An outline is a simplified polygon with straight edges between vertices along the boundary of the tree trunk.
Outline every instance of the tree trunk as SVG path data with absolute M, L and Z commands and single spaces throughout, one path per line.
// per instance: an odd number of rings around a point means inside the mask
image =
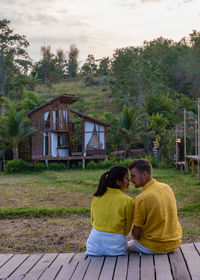
M 13 149 L 13 160 L 16 159 L 20 158 L 19 157 L 18 148 L 17 147 L 13 147 L 12 151 Z
M 125 158 L 127 159 L 128 158 L 130 153 L 129 144 L 126 144 L 125 147 Z

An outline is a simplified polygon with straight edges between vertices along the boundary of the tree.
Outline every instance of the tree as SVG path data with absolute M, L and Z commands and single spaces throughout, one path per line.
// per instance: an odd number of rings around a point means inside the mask
M 22 112 L 16 112 L 15 110 L 11 110 L 7 116 L 6 117 L 4 123 L 4 131 L 6 134 L 6 138 L 4 138 L 5 143 L 9 144 L 12 148 L 13 154 L 13 159 L 18 159 L 19 150 L 19 146 L 24 143 L 32 136 L 40 132 L 37 131 L 37 130 L 30 125 L 30 120 L 23 116 Z
M 146 95 L 152 92 L 154 87 L 160 82 L 161 77 L 160 73 L 154 66 L 151 62 L 144 57 L 144 50 L 141 48 L 137 48 L 129 47 L 127 48 L 117 49 L 114 54 L 111 66 L 111 71 L 113 79 L 112 87 L 113 95 L 124 98 L 123 103 L 128 105 L 129 103 L 133 106 L 139 106 L 143 105 Z
M 67 68 L 68 76 L 73 78 L 77 76 L 78 68 L 78 57 L 79 51 L 75 44 L 71 44 L 73 45 L 70 45 L 70 48 L 68 58 Z
M 37 75 L 37 79 L 38 79 L 42 80 L 44 84 L 51 84 L 52 82 L 57 80 L 62 77 L 62 73 L 61 72 L 58 64 L 57 63 L 57 58 L 55 58 L 55 56 L 51 51 L 51 47 L 50 45 L 48 46 L 43 46 L 41 47 L 42 59 L 34 65 L 34 69 L 32 73 L 33 76 Z
M 105 76 L 107 76 L 109 74 L 110 68 L 110 62 L 109 57 L 103 57 L 103 58 L 99 60 L 99 64 L 97 72 L 98 72 L 98 74 Z
M 27 73 L 28 68 L 31 64 L 30 59 L 26 50 L 30 43 L 27 41 L 25 36 L 13 33 L 13 30 L 9 28 L 10 21 L 4 19 L 0 21 L 0 87 L 1 95 L 6 95 L 7 91 L 7 84 L 9 79 L 19 73 Z M 3 105 L 1 113 L 3 117 L 5 113 L 4 106 Z
M 57 63 L 60 73 L 60 74 L 63 79 L 66 73 L 66 57 L 65 53 L 63 49 L 59 48 L 56 52 L 56 59 Z
M 126 158 L 130 155 L 131 144 L 137 145 L 141 140 L 142 132 L 143 134 L 146 129 L 147 123 L 147 115 L 142 113 L 139 113 L 133 108 L 129 110 L 127 106 L 124 106 L 122 114 L 118 120 L 116 121 L 117 135 L 121 136 L 122 140 L 122 141 L 125 145 Z
M 84 76 L 93 76 L 95 75 L 97 70 L 97 66 L 96 61 L 93 55 L 91 54 L 89 54 L 86 60 L 81 69 L 81 74 Z

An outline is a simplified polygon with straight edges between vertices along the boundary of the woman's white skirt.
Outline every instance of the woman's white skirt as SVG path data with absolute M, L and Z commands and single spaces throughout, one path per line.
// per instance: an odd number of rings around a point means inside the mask
M 94 228 L 92 228 L 91 232 L 87 240 L 86 247 L 86 253 L 87 255 L 100 256 L 105 255 L 109 256 L 126 255 L 127 247 L 127 240 L 124 234 L 103 232 L 98 230 Z

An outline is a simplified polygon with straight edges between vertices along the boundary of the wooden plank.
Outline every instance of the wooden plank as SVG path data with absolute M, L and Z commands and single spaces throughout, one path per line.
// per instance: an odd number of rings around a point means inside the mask
M 194 244 L 190 243 L 192 244 L 185 244 L 181 245 L 181 249 L 188 267 L 191 277 L 194 280 L 200 279 L 200 257 L 195 247 L 194 248 Z
M 88 257 L 83 253 L 79 253 L 75 254 L 75 255 L 72 259 L 70 263 L 74 263 L 75 262 L 76 263 L 82 261 L 80 260 L 84 260 Z
M 172 273 L 175 280 L 186 280 L 190 279 L 190 276 L 188 271 L 182 254 L 179 248 L 173 251 L 173 252 L 168 254 L 171 265 Z
M 155 278 L 154 266 L 153 259 L 153 255 L 149 255 L 141 254 L 141 279 L 144 280 L 154 280 Z
M 104 257 L 91 257 L 91 260 L 85 276 L 84 279 L 85 280 L 98 280 L 99 278 L 99 277 L 102 267 L 104 261 Z
M 74 256 L 76 254 L 72 253 L 62 253 L 58 255 L 56 259 L 55 259 L 51 265 L 51 267 L 54 267 L 63 265 L 69 263 Z
M 24 275 L 18 275 L 16 276 L 11 276 L 5 279 L 6 280 L 22 280 L 24 277 Z
M 47 268 L 39 279 L 42 280 L 54 280 L 58 274 L 61 269 L 62 265 L 58 266 L 56 266 L 48 268 Z
M 113 278 L 114 271 L 116 263 L 116 261 L 117 257 L 106 257 L 104 263 L 100 276 L 99 280 L 112 280 Z
M 83 279 L 85 274 L 86 274 L 87 269 L 91 260 L 91 257 L 87 257 L 86 259 L 82 259 L 78 264 L 75 271 L 70 280 L 81 280 Z
M 25 277 L 24 280 L 36 280 L 42 275 L 46 268 L 48 268 L 54 260 L 56 258 L 57 254 L 55 253 L 51 253 L 49 254 L 45 254 L 39 261 L 29 272 Z
M 15 271 L 12 275 L 13 276 L 19 276 L 23 275 L 23 276 L 30 271 L 39 260 L 42 256 L 42 254 L 31 254 Z
M 77 253 L 79 254 L 68 254 L 68 263 L 63 264 L 63 265 L 56 278 L 56 280 L 67 280 L 71 279 L 71 277 L 75 270 L 79 262 L 86 259 L 87 257 L 86 255 L 82 253 Z
M 72 263 L 64 264 L 58 274 L 55 280 L 67 280 L 71 279 L 71 277 L 75 270 L 78 264 L 78 262 L 74 262 Z
M 15 255 L 7 262 L 0 268 L 0 278 L 6 278 L 10 276 L 20 265 L 29 255 L 27 254 L 17 254 Z
M 140 278 L 140 254 L 136 253 L 130 253 L 129 257 L 129 261 L 127 273 L 127 280 L 139 280 Z
M 0 267 L 4 265 L 13 255 L 14 254 L 1 254 L 0 257 Z
M 169 261 L 167 253 L 163 255 L 156 255 L 154 256 L 155 264 L 156 275 L 156 279 L 163 280 L 173 280 L 173 279 L 172 275 Z
M 128 263 L 128 256 L 118 256 L 117 259 L 117 261 L 115 269 L 114 278 L 112 279 L 116 280 L 119 280 L 126 279 Z

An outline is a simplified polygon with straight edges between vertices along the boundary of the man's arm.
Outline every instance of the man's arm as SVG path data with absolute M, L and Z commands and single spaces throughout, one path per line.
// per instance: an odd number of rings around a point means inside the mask
M 142 228 L 141 227 L 133 226 L 132 233 L 133 238 L 137 240 L 139 240 L 141 236 L 142 232 Z

